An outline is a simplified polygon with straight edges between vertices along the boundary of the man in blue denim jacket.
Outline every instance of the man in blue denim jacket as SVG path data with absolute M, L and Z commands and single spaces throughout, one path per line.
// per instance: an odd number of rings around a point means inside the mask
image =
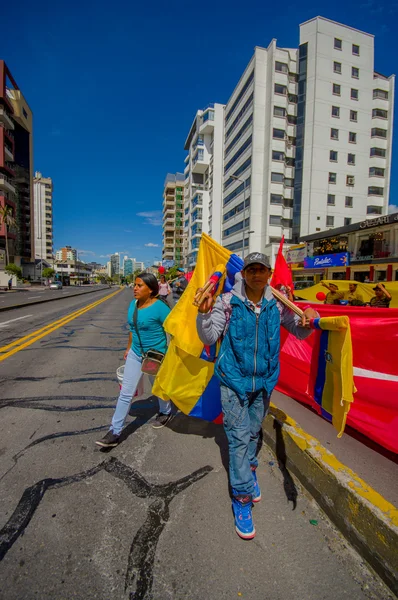
M 200 305 L 197 320 L 197 328 L 200 339 L 206 345 L 211 345 L 221 338 L 222 342 L 214 371 L 221 384 L 221 398 L 225 429 L 229 447 L 229 474 L 232 493 L 232 505 L 235 517 L 235 529 L 242 539 L 251 539 L 256 535 L 252 517 L 252 503 L 260 501 L 261 493 L 256 475 L 257 461 L 256 452 L 262 421 L 268 410 L 271 394 L 277 382 L 279 374 L 280 324 L 298 338 L 303 339 L 310 335 L 309 320 L 319 316 L 313 309 L 307 308 L 302 319 L 275 299 L 268 284 L 271 269 L 268 258 L 263 254 L 255 252 L 248 255 L 245 260 L 241 278 L 237 278 L 232 292 L 218 297 L 214 306 L 212 297 L 208 294 Z

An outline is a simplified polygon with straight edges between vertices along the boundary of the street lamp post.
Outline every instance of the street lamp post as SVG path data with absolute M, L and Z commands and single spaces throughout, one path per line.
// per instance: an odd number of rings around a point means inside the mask
M 241 183 L 244 185 L 243 194 L 243 218 L 242 239 L 242 259 L 244 259 L 245 253 L 245 231 L 246 209 L 246 181 L 233 175 L 231 175 L 231 179 L 232 179 Z M 248 232 L 251 233 L 253 232 Z

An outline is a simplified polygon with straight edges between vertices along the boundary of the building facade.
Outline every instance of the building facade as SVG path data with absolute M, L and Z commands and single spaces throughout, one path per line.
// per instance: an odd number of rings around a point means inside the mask
M 184 176 L 181 172 L 174 174 L 167 174 L 164 185 L 163 200 L 163 215 L 162 226 L 163 230 L 162 245 L 162 260 L 171 265 L 182 266 L 184 261 L 183 257 L 186 250 L 186 236 L 184 235 L 183 220 L 183 204 Z
M 87 264 L 80 261 L 71 261 L 68 260 L 64 261 L 57 261 L 54 266 L 56 274 L 56 279 L 60 280 L 65 285 L 76 285 L 85 283 L 89 283 L 93 271 Z
M 34 235 L 35 257 L 39 259 L 52 260 L 53 252 L 53 184 L 51 178 L 43 177 L 40 172 L 36 172 L 34 178 Z
M 300 25 L 300 44 L 298 52 L 298 92 L 296 145 L 295 149 L 296 169 L 294 192 L 293 238 L 297 241 L 300 236 L 307 235 L 326 228 L 339 227 L 365 219 L 370 215 L 384 215 L 388 213 L 390 180 L 394 98 L 394 76 L 387 77 L 374 71 L 374 36 L 324 18 L 318 17 Z
M 17 84 L 4 61 L 0 59 L 0 207 L 8 207 L 13 223 L 5 230 L 5 224 L 0 221 L 0 255 L 4 257 L 3 264 L 0 264 L 0 270 L 5 267 L 5 262 L 11 262 L 21 265 L 23 261 L 30 262 L 34 257 L 33 214 L 33 166 L 32 113 Z
M 186 141 L 184 148 L 188 153 L 185 159 L 184 179 L 184 231 L 186 238 L 186 252 L 184 256 L 184 263 L 186 267 L 191 269 L 195 266 L 201 234 L 205 231 L 219 243 L 221 239 L 222 174 L 223 156 L 224 105 L 218 104 L 211 104 L 203 110 L 197 111 Z
M 124 277 L 126 277 L 133 274 L 135 269 L 134 267 L 135 259 L 124 256 L 123 265 L 123 273 Z
M 112 277 L 120 274 L 120 256 L 118 252 L 116 252 L 110 256 L 110 272 L 111 270 L 110 276 Z
M 66 246 L 56 251 L 56 260 L 59 261 L 76 261 L 77 259 L 77 250 L 73 248 L 70 246 Z
M 347 279 L 363 281 L 367 278 L 371 281 L 398 281 L 398 213 L 368 219 L 346 226 L 316 233 L 302 238 L 307 247 L 307 257 L 332 257 L 338 254 L 347 253 L 347 264 L 343 266 L 321 266 L 317 269 L 311 268 L 305 268 L 304 264 L 293 272 L 301 278 L 309 278 L 318 281 L 323 278 L 334 279 Z M 333 260 L 322 261 L 326 264 Z

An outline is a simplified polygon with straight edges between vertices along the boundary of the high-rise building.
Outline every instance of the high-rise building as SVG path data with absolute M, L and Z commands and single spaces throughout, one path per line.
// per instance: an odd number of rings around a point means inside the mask
M 164 185 L 163 202 L 163 230 L 162 257 L 163 261 L 167 261 L 177 266 L 182 266 L 186 240 L 183 227 L 183 196 L 184 176 L 181 172 L 174 174 L 167 174 Z
M 34 256 L 33 223 L 33 171 L 32 148 L 32 113 L 17 84 L 4 61 L 0 59 L 0 207 L 8 206 L 12 217 L 15 221 L 15 226 L 10 226 L 7 231 L 9 262 L 13 262 L 19 265 L 24 261 L 29 262 Z M 0 229 L 0 250 L 6 250 L 6 238 L 5 225 L 1 222 Z
M 222 174 L 223 162 L 224 120 L 224 104 L 211 104 L 204 109 L 197 112 L 185 143 L 185 150 L 189 151 L 185 159 L 186 166 L 184 172 L 184 230 L 187 242 L 187 249 L 184 259 L 185 266 L 191 268 L 195 266 L 200 239 L 202 232 L 210 234 L 217 242 L 221 241 Z
M 77 261 L 77 250 L 73 248 L 70 246 L 66 246 L 56 251 L 56 260 L 59 261 Z
M 135 259 L 124 256 L 123 263 L 123 273 L 124 277 L 127 277 L 128 275 L 132 275 L 135 269 L 134 268 Z
M 120 273 L 120 256 L 118 252 L 116 252 L 110 256 L 111 270 L 111 275 L 109 276 L 113 277 L 115 275 L 119 275 Z
M 53 186 L 52 179 L 44 177 L 40 172 L 36 172 L 34 178 L 34 231 L 35 257 L 41 259 L 51 260 L 53 255 L 53 213 L 52 206 Z
M 386 214 L 388 210 L 391 157 L 394 76 L 387 77 L 374 71 L 374 36 L 317 16 L 300 26 L 300 48 L 280 48 L 274 39 L 267 48 L 257 48 L 225 108 L 225 125 L 222 224 L 222 245 L 238 253 L 260 250 L 272 255 L 283 234 L 287 242 L 329 227 L 343 226 L 375 214 Z
M 138 271 L 143 272 L 145 269 L 145 263 L 142 261 L 135 261 L 134 269 L 135 271 L 140 270 Z

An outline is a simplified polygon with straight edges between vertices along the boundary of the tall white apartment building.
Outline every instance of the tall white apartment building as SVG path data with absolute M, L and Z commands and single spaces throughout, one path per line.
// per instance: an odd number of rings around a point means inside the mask
M 51 260 L 53 255 L 53 183 L 51 178 L 43 177 L 40 172 L 36 172 L 33 180 L 34 186 L 34 237 L 35 259 Z
M 186 247 L 186 239 L 183 227 L 183 201 L 184 175 L 181 173 L 172 174 L 168 173 L 166 177 L 164 185 L 163 200 L 163 211 L 162 226 L 163 230 L 162 247 L 162 260 L 171 265 L 172 264 L 179 267 L 183 266 L 183 258 Z
M 184 149 L 188 151 L 185 161 L 184 178 L 184 231 L 187 243 L 184 255 L 184 263 L 187 268 L 195 267 L 201 232 L 209 233 L 217 242 L 221 242 L 222 179 L 223 159 L 224 115 L 224 104 L 210 104 L 203 110 L 198 110 L 194 119 L 185 143 Z
M 388 209 L 391 157 L 394 76 L 387 77 L 374 72 L 374 41 L 373 36 L 317 16 L 300 26 L 300 48 L 279 48 L 275 39 L 265 48 L 256 47 L 254 54 L 225 108 L 222 226 L 221 244 L 239 254 L 260 250 L 273 256 L 283 234 L 286 242 L 298 241 L 299 237 L 330 227 L 342 226 L 376 214 L 386 214 Z
M 374 36 L 323 18 L 318 17 L 300 25 L 298 104 L 297 110 L 296 173 L 295 183 L 293 236 L 296 240 L 301 235 L 307 235 L 326 228 L 339 227 L 379 215 L 388 214 L 393 123 L 394 93 L 394 75 L 388 77 L 374 71 Z

